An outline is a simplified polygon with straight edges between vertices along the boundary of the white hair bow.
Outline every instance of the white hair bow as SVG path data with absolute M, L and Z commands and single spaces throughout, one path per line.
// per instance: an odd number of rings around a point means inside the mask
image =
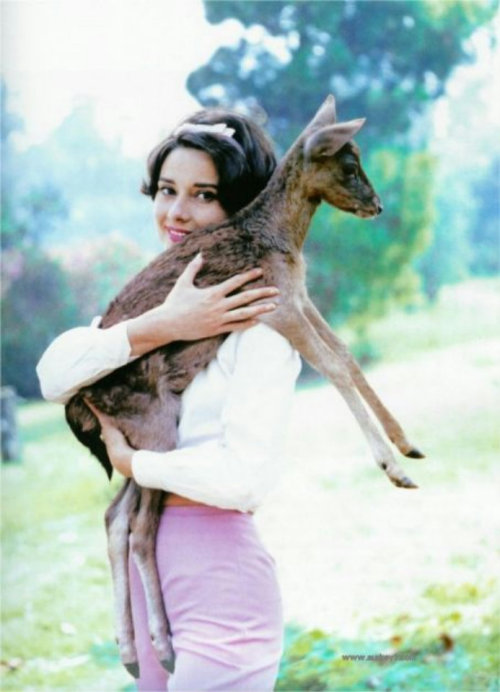
M 187 122 L 180 125 L 173 133 L 174 137 L 187 132 L 204 132 L 232 137 L 235 133 L 235 129 L 228 127 L 225 123 L 205 124 L 200 124 Z

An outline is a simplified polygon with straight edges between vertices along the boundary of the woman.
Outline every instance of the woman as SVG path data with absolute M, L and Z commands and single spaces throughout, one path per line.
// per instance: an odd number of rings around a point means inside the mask
M 49 346 L 37 368 L 45 398 L 65 403 L 77 390 L 141 355 L 172 341 L 197 339 L 231 331 L 208 368 L 198 374 L 183 394 L 177 449 L 167 453 L 132 449 L 110 419 L 96 411 L 113 468 L 145 487 L 168 491 L 157 538 L 157 561 L 176 654 L 175 673 L 169 677 L 157 660 L 149 639 L 143 590 L 133 559 L 130 564 L 133 613 L 141 676 L 139 690 L 245 690 L 273 690 L 282 650 L 283 629 L 280 596 L 273 563 L 256 533 L 252 514 L 276 483 L 282 469 L 281 442 L 295 383 L 300 367 L 299 356 L 284 338 L 257 320 L 260 314 L 274 309 L 278 291 L 273 287 L 254 289 L 228 297 L 234 290 L 259 274 L 258 268 L 211 288 L 197 289 L 193 281 L 204 260 L 199 256 L 187 267 L 161 306 L 108 329 L 78 328 L 65 333 Z M 262 131 L 245 117 L 219 110 L 199 112 L 184 122 L 151 152 L 143 192 L 152 197 L 156 226 L 166 248 L 183 241 L 188 233 L 225 218 L 251 201 L 266 184 L 275 166 L 275 157 Z

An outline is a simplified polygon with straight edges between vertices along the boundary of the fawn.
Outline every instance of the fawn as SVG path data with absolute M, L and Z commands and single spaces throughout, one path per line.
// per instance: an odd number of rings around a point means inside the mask
M 201 250 L 205 261 L 196 281 L 199 286 L 213 285 L 257 265 L 263 269 L 263 276 L 251 285 L 276 285 L 282 294 L 278 309 L 259 318 L 286 337 L 309 363 L 336 386 L 363 430 L 377 464 L 397 487 L 417 488 L 398 466 L 389 447 L 372 420 L 362 400 L 369 405 L 388 437 L 403 455 L 416 458 L 424 456 L 407 439 L 401 427 L 378 398 L 344 343 L 333 333 L 310 300 L 305 284 L 305 265 L 301 252 L 312 216 L 322 200 L 342 210 L 366 219 L 380 214 L 382 206 L 362 168 L 359 149 L 352 139 L 364 124 L 364 118 L 337 124 L 334 98 L 330 95 L 278 166 L 265 189 L 248 206 L 223 223 L 189 234 L 181 243 L 163 253 L 133 279 L 111 303 L 100 324 L 104 328 L 140 314 L 162 302 L 189 261 Z M 180 394 L 192 380 L 214 357 L 226 334 L 194 342 L 179 342 L 159 348 L 81 390 L 66 406 L 66 418 L 77 438 L 97 456 L 110 476 L 112 471 L 97 419 L 84 403 L 84 397 L 114 420 L 134 448 L 167 451 L 175 447 Z M 128 542 L 142 578 L 146 596 L 152 641 L 160 661 L 167 670 L 173 671 L 174 655 L 155 562 L 155 537 L 164 497 L 163 491 L 143 489 L 129 478 L 105 514 L 109 552 L 115 591 L 115 608 L 118 642 L 122 661 L 132 675 L 139 676 L 128 587 Z

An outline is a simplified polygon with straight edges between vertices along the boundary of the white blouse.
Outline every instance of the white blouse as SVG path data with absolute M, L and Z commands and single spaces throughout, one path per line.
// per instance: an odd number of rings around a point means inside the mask
M 164 453 L 142 450 L 133 453 L 132 470 L 134 478 L 141 486 L 173 492 L 193 500 L 222 508 L 253 512 L 276 485 L 283 470 L 283 444 L 296 380 L 300 370 L 300 357 L 284 337 L 262 323 L 245 331 L 231 333 L 222 344 L 212 362 L 194 378 L 182 395 L 177 449 Z M 54 340 L 42 356 L 37 368 L 43 396 L 48 400 L 65 403 L 82 387 L 96 381 L 115 369 L 132 361 L 125 322 L 106 329 L 97 329 L 98 317 L 90 327 L 80 327 L 67 331 Z

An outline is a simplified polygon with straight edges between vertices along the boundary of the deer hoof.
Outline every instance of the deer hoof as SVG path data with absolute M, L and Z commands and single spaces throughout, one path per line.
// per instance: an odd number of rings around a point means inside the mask
M 137 662 L 133 662 L 131 663 L 124 663 L 124 666 L 131 676 L 137 679 L 139 678 L 140 674 L 139 666 Z
M 175 667 L 175 657 L 167 659 L 163 659 L 161 662 L 162 667 L 165 668 L 171 675 L 174 671 Z
M 404 455 L 410 458 L 425 458 L 425 454 L 424 454 L 419 450 L 417 448 L 413 448 Z
M 418 484 L 417 486 L 409 477 L 405 476 L 402 478 L 398 478 L 393 480 L 393 483 L 398 487 L 409 489 L 414 489 L 418 488 Z
M 161 665 L 170 673 L 174 673 L 175 663 L 175 653 L 172 644 L 170 636 L 168 639 L 168 651 L 166 657 L 161 660 Z

